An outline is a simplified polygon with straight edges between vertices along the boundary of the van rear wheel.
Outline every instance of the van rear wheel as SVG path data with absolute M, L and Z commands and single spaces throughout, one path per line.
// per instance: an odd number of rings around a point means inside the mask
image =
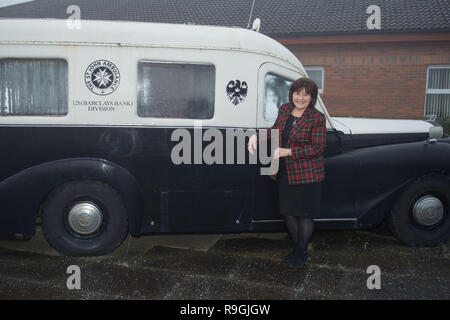
M 59 186 L 48 196 L 43 206 L 42 219 L 42 227 L 45 237 L 50 245 L 62 254 L 70 256 L 97 256 L 112 252 L 121 244 L 128 232 L 128 222 L 126 210 L 118 192 L 107 184 L 97 181 L 74 181 Z

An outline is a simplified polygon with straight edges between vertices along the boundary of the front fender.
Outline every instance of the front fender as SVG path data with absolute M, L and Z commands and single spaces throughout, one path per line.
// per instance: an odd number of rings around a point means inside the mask
M 42 203 L 50 192 L 58 186 L 65 183 L 76 180 L 97 180 L 108 184 L 120 193 L 128 213 L 129 229 L 132 234 L 139 234 L 141 229 L 145 210 L 142 191 L 136 179 L 124 168 L 107 160 L 94 158 L 69 158 L 40 164 L 24 170 L 0 182 L 0 238 L 13 238 L 28 239 L 32 237 L 34 233 L 36 216 Z
M 426 144 L 423 142 L 413 142 L 409 143 L 373 147 L 353 151 L 352 153 L 358 160 L 358 171 L 356 203 L 358 215 L 358 222 L 361 227 L 373 227 L 379 224 L 390 210 L 404 190 L 417 178 L 434 172 L 446 174 L 450 173 L 450 143 L 440 142 L 433 144 Z

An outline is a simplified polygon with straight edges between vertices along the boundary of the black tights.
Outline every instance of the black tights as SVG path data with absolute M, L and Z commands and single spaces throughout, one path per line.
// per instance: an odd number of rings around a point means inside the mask
M 295 248 L 303 248 L 307 249 L 308 244 L 311 239 L 314 227 L 314 223 L 312 219 L 308 218 L 304 218 L 293 216 L 285 216 L 285 220 L 286 226 L 291 237 L 295 245 Z

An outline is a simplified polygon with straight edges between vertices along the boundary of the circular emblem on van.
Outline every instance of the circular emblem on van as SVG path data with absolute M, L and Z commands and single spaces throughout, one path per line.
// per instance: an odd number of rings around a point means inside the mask
M 230 101 L 235 105 L 236 105 L 243 101 L 247 96 L 247 92 L 248 86 L 246 82 L 244 81 L 236 80 L 232 80 L 228 82 L 226 90 L 227 96 Z
M 107 60 L 98 60 L 91 63 L 86 69 L 84 77 L 86 85 L 90 91 L 98 95 L 108 95 L 115 91 L 118 87 L 120 83 L 120 74 L 117 66 L 113 63 Z

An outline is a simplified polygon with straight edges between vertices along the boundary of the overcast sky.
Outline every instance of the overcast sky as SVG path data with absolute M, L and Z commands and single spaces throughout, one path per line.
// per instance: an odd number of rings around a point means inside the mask
M 27 2 L 34 1 L 32 0 L 0 0 L 0 7 L 4 7 L 16 4 Z

